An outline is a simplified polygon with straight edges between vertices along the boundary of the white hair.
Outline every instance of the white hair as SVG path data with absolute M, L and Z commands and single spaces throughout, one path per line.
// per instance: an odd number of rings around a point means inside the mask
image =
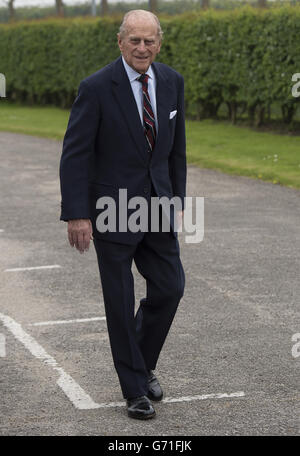
M 119 33 L 120 38 L 124 38 L 127 32 L 127 25 L 128 19 L 132 16 L 148 18 L 152 18 L 157 25 L 157 32 L 160 40 L 162 40 L 163 33 L 159 20 L 157 16 L 151 12 L 144 10 L 139 9 L 141 10 L 132 10 L 128 12 L 124 15 L 123 20 L 120 26 Z

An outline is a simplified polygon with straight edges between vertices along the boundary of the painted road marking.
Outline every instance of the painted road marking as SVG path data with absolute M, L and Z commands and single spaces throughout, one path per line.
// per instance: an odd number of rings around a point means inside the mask
M 27 267 L 17 268 L 5 269 L 5 272 L 9 272 L 24 271 L 31 270 L 48 269 L 61 268 L 61 266 L 59 265 L 45 265 L 45 266 Z
M 213 393 L 200 395 L 192 396 L 185 396 L 178 398 L 165 398 L 162 402 L 168 403 L 187 402 L 199 400 L 216 399 L 228 398 L 243 397 L 246 395 L 243 391 L 238 391 L 240 392 L 228 393 Z
M 59 373 L 59 377 L 56 383 L 63 391 L 68 398 L 77 409 L 86 410 L 102 408 L 123 407 L 127 404 L 124 402 L 98 403 L 94 402 L 92 398 L 85 392 L 75 380 L 60 367 L 55 359 L 45 351 L 45 349 L 31 336 L 23 330 L 22 326 L 9 316 L 0 313 L 0 319 L 4 325 L 15 337 L 15 338 L 25 346 L 33 356 L 40 360 L 47 365 L 51 367 Z M 188 402 L 202 400 L 245 397 L 245 393 L 241 391 L 237 392 L 231 393 L 214 393 L 192 396 L 185 396 L 177 398 L 166 398 L 161 402 L 166 403 L 173 403 Z
M 76 408 L 81 409 L 89 409 L 98 408 L 98 406 L 86 392 L 77 384 L 75 380 L 62 369 L 54 358 L 47 353 L 44 349 L 34 338 L 24 331 L 20 324 L 7 315 L 0 313 L 0 318 L 5 326 L 15 337 L 18 340 L 28 349 L 31 354 L 42 361 L 47 365 L 59 372 L 59 378 L 56 382 Z
M 5 335 L 0 333 L 0 357 L 5 357 L 6 355 L 6 339 Z
M 206 228 L 205 231 L 206 232 L 214 233 L 229 232 L 229 233 L 237 231 L 267 231 L 265 228 L 259 227 L 235 227 L 233 228 L 222 228 L 214 229 Z
M 85 318 L 66 320 L 59 320 L 49 321 L 39 322 L 28 324 L 28 326 L 38 326 L 62 324 L 78 323 L 85 322 L 97 321 L 106 320 L 106 317 L 92 317 L 90 318 Z
M 188 402 L 200 400 L 219 399 L 228 398 L 232 398 L 245 397 L 245 393 L 241 391 L 240 392 L 228 393 L 215 393 L 207 394 L 192 396 L 187 396 L 176 398 L 166 398 L 161 401 L 163 403 L 173 403 Z M 126 406 L 126 402 L 113 402 L 109 403 L 103 403 L 97 404 L 97 408 L 105 408 L 122 407 Z
M 0 229 L 0 233 L 4 232 L 4 229 Z

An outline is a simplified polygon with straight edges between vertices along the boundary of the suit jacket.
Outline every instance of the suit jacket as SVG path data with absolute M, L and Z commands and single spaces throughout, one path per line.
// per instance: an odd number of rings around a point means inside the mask
M 184 202 L 186 181 L 185 121 L 184 116 L 184 84 L 182 76 L 165 64 L 155 62 L 151 63 L 156 76 L 156 94 L 158 125 L 158 132 L 153 152 L 149 155 L 147 143 L 133 93 L 121 57 L 83 80 L 80 84 L 77 97 L 73 105 L 63 144 L 63 150 L 60 165 L 60 175 L 62 199 L 61 206 L 61 220 L 85 218 L 92 220 L 94 237 L 130 244 L 138 242 L 144 236 L 142 232 L 133 233 L 129 232 L 101 233 L 96 229 L 96 218 L 100 211 L 95 208 L 98 197 L 109 196 L 115 199 L 118 211 L 118 189 L 127 188 L 128 199 L 134 196 L 142 196 L 149 201 L 151 194 L 151 183 L 158 196 L 179 197 Z M 177 114 L 170 120 L 170 112 L 176 110 Z

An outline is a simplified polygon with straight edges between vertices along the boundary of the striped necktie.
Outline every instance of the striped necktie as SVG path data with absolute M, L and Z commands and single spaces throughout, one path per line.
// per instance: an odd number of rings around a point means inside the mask
M 146 74 L 142 74 L 137 80 L 142 83 L 143 99 L 143 113 L 144 133 L 149 146 L 149 152 L 152 152 L 155 144 L 156 134 L 155 120 L 152 108 L 148 91 L 148 82 L 149 76 Z

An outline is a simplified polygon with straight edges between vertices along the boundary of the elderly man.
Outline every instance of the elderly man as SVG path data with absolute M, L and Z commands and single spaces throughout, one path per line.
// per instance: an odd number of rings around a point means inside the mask
M 120 203 L 119 190 L 126 189 L 127 201 L 134 196 L 143 197 L 149 204 L 152 197 L 178 197 L 183 204 L 185 195 L 186 169 L 184 111 L 184 86 L 182 76 L 168 66 L 153 61 L 161 48 L 162 33 L 158 17 L 144 10 L 135 10 L 125 14 L 118 36 L 118 43 L 122 55 L 116 60 L 81 82 L 76 100 L 73 105 L 64 141 L 60 167 L 62 202 L 61 220 L 68 221 L 68 236 L 71 246 L 75 246 L 81 253 L 88 249 L 90 240 L 94 241 L 99 267 L 112 354 L 124 398 L 126 398 L 128 415 L 133 418 L 148 419 L 156 415 L 151 401 L 160 401 L 164 395 L 154 372 L 158 358 L 184 290 L 184 273 L 180 259 L 177 234 L 171 221 L 169 231 L 162 228 L 163 211 L 160 212 L 158 229 L 154 230 L 149 222 L 146 230 L 132 230 L 121 228 L 119 219 L 115 230 L 100 230 L 97 221 L 103 207 L 96 202 L 103 197 L 110 197 L 116 204 L 117 214 L 124 209 L 124 201 Z M 131 269 L 133 261 L 146 282 L 146 298 L 142 299 L 135 315 L 134 283 Z M 182 216 L 182 212 L 178 211 L 177 216 Z M 128 209 L 127 220 L 131 213 Z

